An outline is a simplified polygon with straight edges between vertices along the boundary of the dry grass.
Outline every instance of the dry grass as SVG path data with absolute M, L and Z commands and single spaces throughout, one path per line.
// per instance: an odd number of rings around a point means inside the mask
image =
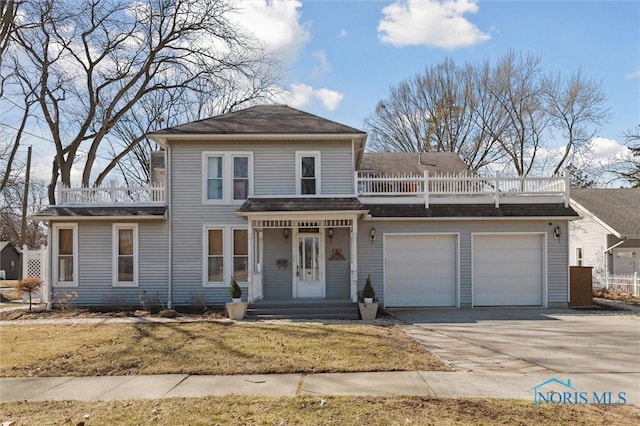
M 445 366 L 435 357 L 395 326 L 382 326 L 358 324 L 280 323 L 224 323 L 220 322 L 178 323 L 157 324 L 71 325 L 67 324 L 6 326 L 0 327 L 0 375 L 8 377 L 23 376 L 73 376 L 153 374 L 246 374 L 269 373 L 446 370 Z
M 367 398 L 349 397 L 323 397 L 325 404 L 320 403 L 321 398 L 316 396 L 278 398 L 229 396 L 186 399 L 179 398 L 150 401 L 135 400 L 129 401 L 88 402 L 23 402 L 0 404 L 0 421 L 14 420 L 16 425 L 47 424 L 76 424 L 167 425 L 183 424 L 196 425 L 222 424 L 227 425 L 337 425 L 359 424 L 372 425 L 451 425 L 455 424 L 528 425 L 555 425 L 560 424 L 583 425 L 640 425 L 640 408 L 633 406 L 535 406 L 529 401 L 478 399 L 444 399 L 413 397 Z

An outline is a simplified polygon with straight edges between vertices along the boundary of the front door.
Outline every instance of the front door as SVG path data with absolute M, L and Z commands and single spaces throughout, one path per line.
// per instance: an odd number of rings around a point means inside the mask
M 324 273 L 323 242 L 319 233 L 299 233 L 297 237 L 296 264 L 295 278 L 296 286 L 294 297 L 301 298 L 325 298 Z

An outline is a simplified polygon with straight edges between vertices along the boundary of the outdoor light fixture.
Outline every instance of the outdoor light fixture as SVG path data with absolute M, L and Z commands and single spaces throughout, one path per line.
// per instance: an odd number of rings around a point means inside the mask
M 289 230 L 288 228 L 284 228 L 283 231 L 283 235 L 285 239 L 285 241 L 288 241 L 289 235 Z
M 371 228 L 369 234 L 370 240 L 372 245 L 376 238 L 376 232 L 375 228 Z
M 557 239 L 559 239 L 561 236 L 561 230 L 559 226 L 556 226 L 556 227 L 553 232 L 554 237 Z
M 327 234 L 328 233 L 329 240 L 331 243 L 334 235 L 334 231 L 333 228 L 328 228 Z

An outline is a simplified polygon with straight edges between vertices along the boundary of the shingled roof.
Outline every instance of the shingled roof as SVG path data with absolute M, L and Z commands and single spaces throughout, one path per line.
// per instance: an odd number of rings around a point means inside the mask
M 351 134 L 364 136 L 366 132 L 284 105 L 260 105 L 181 125 L 149 133 L 150 136 L 193 135 L 229 135 L 284 134 Z
M 424 204 L 418 205 L 386 204 L 367 205 L 372 217 L 393 218 L 473 218 L 477 217 L 516 218 L 541 218 L 560 217 L 565 218 L 578 217 L 577 213 L 570 207 L 566 208 L 561 204 L 502 204 L 497 208 L 492 204 L 431 204 L 429 208 L 425 208 Z
M 238 209 L 238 213 L 278 212 L 298 212 L 321 211 L 364 211 L 368 209 L 355 197 L 341 198 L 329 198 L 311 197 L 309 198 L 255 198 L 249 199 Z
M 430 152 L 426 153 L 364 153 L 359 169 L 362 172 L 369 172 L 377 174 L 390 174 L 405 173 L 413 175 L 422 175 L 425 170 L 432 174 L 457 174 L 468 170 L 467 166 L 464 162 L 456 153 L 442 152 Z
M 624 188 L 620 189 L 571 189 L 571 198 L 573 203 L 577 204 L 577 208 L 581 208 L 587 211 L 616 232 L 618 238 L 640 238 L 640 188 Z
M 143 218 L 148 219 L 155 218 L 160 219 L 164 218 L 166 210 L 166 206 L 150 206 L 146 207 L 126 206 L 104 206 L 74 207 L 50 206 L 31 216 L 37 220 L 66 219 L 72 218 L 103 219 L 112 219 L 115 217 L 120 217 Z

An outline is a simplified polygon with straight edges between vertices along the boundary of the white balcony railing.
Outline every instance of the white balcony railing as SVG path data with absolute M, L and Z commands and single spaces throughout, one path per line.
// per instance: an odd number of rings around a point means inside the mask
M 121 204 L 136 205 L 164 204 L 165 200 L 165 188 L 161 186 L 135 187 L 119 187 L 115 185 L 115 182 L 111 181 L 109 186 L 103 187 L 66 187 L 63 183 L 58 183 L 57 190 L 57 201 L 59 206 L 78 205 L 108 205 Z
M 466 174 L 430 175 L 426 172 L 422 175 L 373 175 L 369 173 L 355 172 L 355 183 L 358 197 L 365 203 L 412 203 L 423 199 L 426 207 L 431 203 L 443 204 L 448 203 L 494 203 L 497 208 L 501 203 L 537 203 L 562 202 L 565 206 L 569 206 L 569 176 L 563 177 L 503 177 L 498 175 L 491 177 L 484 177 Z

